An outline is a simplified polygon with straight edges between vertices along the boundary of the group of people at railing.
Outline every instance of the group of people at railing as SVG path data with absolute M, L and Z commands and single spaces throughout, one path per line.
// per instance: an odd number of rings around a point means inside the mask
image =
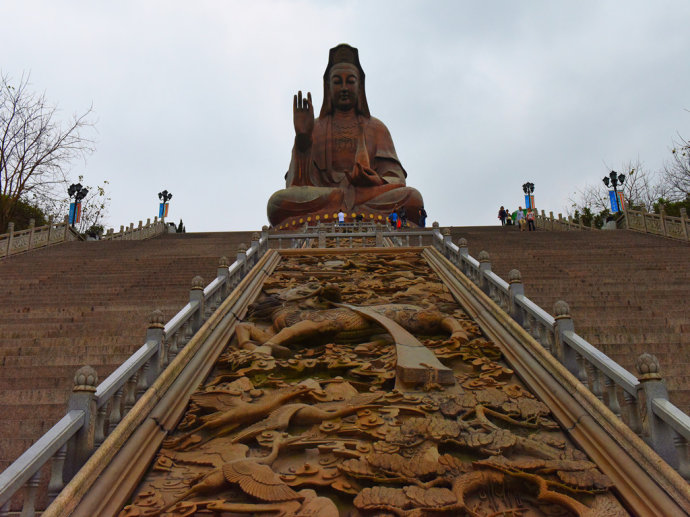
M 526 228 L 529 231 L 536 231 L 535 221 L 537 213 L 536 209 L 528 208 L 524 211 L 520 205 L 517 210 L 511 214 L 509 210 L 501 206 L 498 212 L 498 218 L 501 222 L 501 226 L 509 226 L 513 225 L 518 227 L 519 231 L 525 231 Z

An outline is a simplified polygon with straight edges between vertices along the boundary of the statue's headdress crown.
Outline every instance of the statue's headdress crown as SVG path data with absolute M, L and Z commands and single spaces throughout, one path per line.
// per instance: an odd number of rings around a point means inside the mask
M 340 63 L 349 63 L 354 65 L 361 69 L 358 56 L 358 50 L 346 44 L 341 44 L 330 50 L 329 63 L 329 68 Z
M 337 64 L 346 63 L 354 65 L 359 70 L 360 80 L 360 89 L 358 97 L 358 102 L 357 111 L 367 117 L 371 116 L 370 115 L 365 93 L 365 75 L 360 63 L 358 53 L 358 49 L 343 43 L 331 48 L 329 54 L 329 60 L 323 77 L 324 83 L 324 101 L 321 110 L 320 116 L 323 116 L 331 112 L 332 108 L 328 85 L 330 73 L 331 69 Z

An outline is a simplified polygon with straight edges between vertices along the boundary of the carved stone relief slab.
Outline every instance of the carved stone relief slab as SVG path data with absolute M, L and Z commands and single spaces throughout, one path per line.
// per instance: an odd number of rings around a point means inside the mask
M 477 324 L 460 307 L 418 253 L 284 257 L 206 381 L 192 397 L 182 421 L 164 443 L 153 465 L 120 516 L 257 515 L 308 516 L 505 516 L 628 515 L 614 495 L 609 479 L 571 442 L 553 419 L 549 408 L 534 397 L 504 361 L 499 348 L 483 336 Z M 405 377 L 398 363 L 403 362 L 416 373 Z M 403 358 L 402 346 L 414 350 L 411 356 Z

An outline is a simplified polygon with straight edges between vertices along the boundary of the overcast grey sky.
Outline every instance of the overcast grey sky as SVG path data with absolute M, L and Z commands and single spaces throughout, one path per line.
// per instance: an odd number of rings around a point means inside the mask
M 117 1 L 1 1 L 0 69 L 16 79 L 30 71 L 33 88 L 58 104 L 64 117 L 93 105 L 97 116 L 96 153 L 73 164 L 73 177 L 83 174 L 88 185 L 108 180 L 111 199 L 108 228 L 157 215 L 158 191 L 171 190 L 170 220 L 183 219 L 188 231 L 250 230 L 266 224 L 266 203 L 271 193 L 283 187 L 293 141 L 292 96 L 298 89 L 311 91 L 318 110 L 322 100 L 322 77 L 330 48 L 343 41 L 359 48 L 371 112 L 388 126 L 411 185 L 423 194 L 430 220 L 453 226 L 496 224 L 498 207 L 523 205 L 521 184 L 533 181 L 537 207 L 565 213 L 569 195 L 588 184 L 599 183 L 609 168 L 638 157 L 651 170 L 660 168 L 677 133 L 690 137 L 690 3 L 686 1 L 367 1 L 332 2 L 320 1 Z

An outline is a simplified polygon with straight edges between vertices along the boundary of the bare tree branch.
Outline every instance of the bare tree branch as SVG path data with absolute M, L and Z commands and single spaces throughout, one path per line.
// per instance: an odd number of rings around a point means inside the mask
M 57 191 L 66 185 L 69 166 L 73 159 L 92 153 L 94 141 L 85 135 L 86 131 L 94 126 L 90 119 L 93 113 L 92 107 L 79 116 L 75 114 L 66 125 L 58 120 L 57 107 L 49 104 L 44 94 L 38 95 L 29 90 L 29 76 L 22 76 L 17 84 L 13 84 L 8 76 L 0 74 L 0 231 L 4 230 L 11 219 L 18 200 L 30 193 L 37 199 L 54 197 Z

